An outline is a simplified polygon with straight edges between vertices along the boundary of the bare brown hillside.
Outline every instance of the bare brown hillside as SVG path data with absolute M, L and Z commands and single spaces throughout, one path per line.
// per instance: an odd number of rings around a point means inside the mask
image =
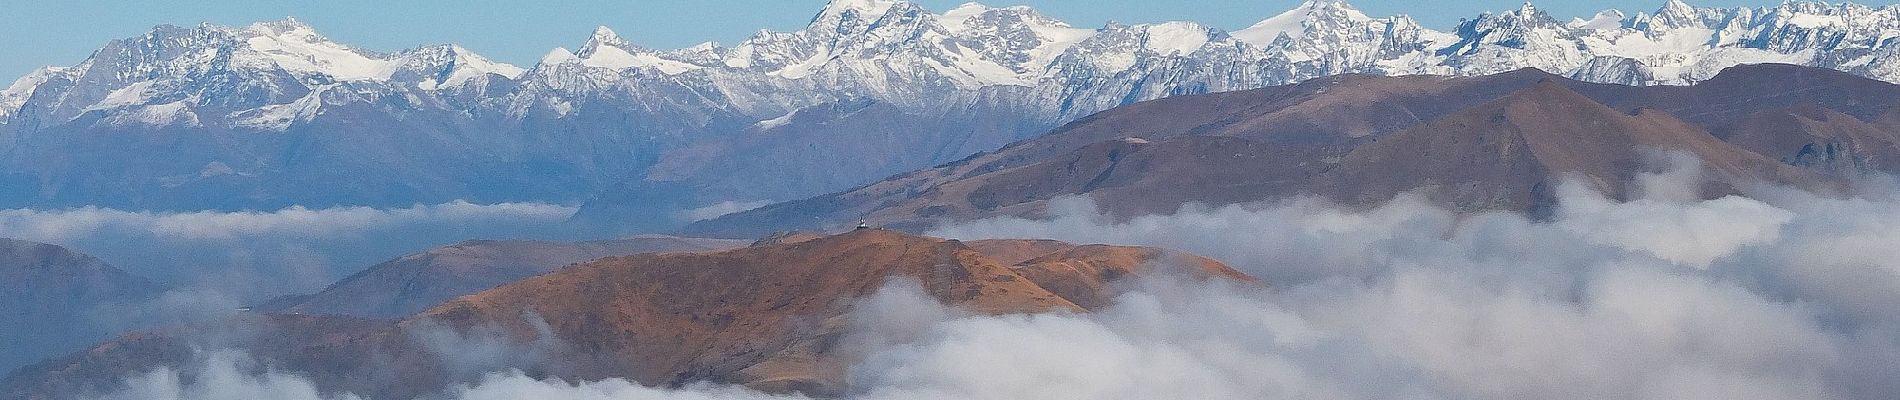
M 898 280 L 914 282 L 937 301 L 981 314 L 1084 312 L 1107 305 L 1118 292 L 1120 279 L 1165 271 L 1201 279 L 1230 279 L 1251 284 L 1258 281 L 1209 258 L 1150 248 L 1069 244 L 1060 242 L 995 240 L 966 243 L 879 229 L 861 229 L 842 234 L 714 252 L 655 253 L 604 258 L 453 300 L 394 324 L 334 315 L 256 315 L 241 321 L 247 332 L 265 332 L 233 346 L 248 349 L 269 365 L 308 376 L 323 389 L 354 392 L 380 398 L 407 398 L 432 392 L 461 378 L 418 338 L 443 327 L 460 332 L 495 332 L 519 343 L 555 343 L 544 350 L 559 363 L 527 367 L 533 373 L 570 379 L 630 378 L 647 385 L 674 385 L 700 381 L 735 383 L 772 391 L 797 391 L 820 395 L 840 393 L 849 356 L 841 349 L 854 301 Z M 176 365 L 188 361 L 203 327 L 172 329 L 131 335 L 67 358 L 33 367 L 9 378 L 0 393 L 10 397 L 52 398 L 115 384 L 120 377 L 159 365 Z

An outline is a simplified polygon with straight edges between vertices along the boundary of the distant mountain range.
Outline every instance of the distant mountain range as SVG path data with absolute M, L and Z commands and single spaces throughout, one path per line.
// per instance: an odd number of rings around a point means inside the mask
M 1564 22 L 1532 6 L 1476 16 L 1447 31 L 1428 30 L 1405 16 L 1373 18 L 1338 0 L 1314 0 L 1235 32 L 1184 22 L 1078 28 L 1023 7 L 996 8 L 971 3 L 939 14 L 900 0 L 836 0 L 796 32 L 762 32 L 734 46 L 707 44 L 673 51 L 642 48 L 601 27 L 576 50 L 557 49 L 526 69 L 494 62 L 452 44 L 380 54 L 333 42 L 293 19 L 240 26 L 159 27 L 142 36 L 113 41 L 76 66 L 36 70 L 0 94 L 0 208 L 92 205 L 138 209 L 269 209 L 295 205 L 406 205 L 454 200 L 589 203 L 583 216 L 628 229 L 676 226 L 754 205 L 819 195 L 989 151 L 1105 109 L 1158 98 L 1286 85 L 1339 74 L 1402 75 L 1485 75 L 1531 67 L 1585 82 L 1641 85 L 1694 83 L 1734 65 L 1770 62 L 1828 68 L 1885 81 L 1900 81 L 1900 7 L 1793 2 L 1766 8 L 1698 8 L 1673 0 L 1651 13 L 1607 12 Z
M 766 206 L 688 225 L 683 235 L 749 237 L 794 229 L 835 229 L 867 217 L 873 225 L 923 231 L 937 225 L 998 216 L 1045 218 L 1049 201 L 1068 196 L 1086 196 L 1111 215 L 1122 217 L 1171 213 L 1190 203 L 1219 206 L 1309 195 L 1353 206 L 1376 206 L 1402 193 L 1417 192 L 1450 209 L 1465 211 L 1506 210 L 1545 215 L 1555 207 L 1556 185 L 1566 176 L 1614 198 L 1628 199 L 1626 185 L 1643 172 L 1655 170 L 1659 153 L 1670 150 L 1695 156 L 1707 170 L 1703 198 L 1732 194 L 1763 182 L 1829 192 L 1866 173 L 1900 173 L 1900 86 L 1831 70 L 1791 65 L 1770 64 L 1734 67 L 1693 86 L 1631 86 L 1580 82 L 1534 69 L 1471 77 L 1343 75 L 1299 84 L 1216 94 L 1174 97 L 1118 108 L 1080 120 L 1048 134 L 954 162 L 901 175 L 840 192 Z

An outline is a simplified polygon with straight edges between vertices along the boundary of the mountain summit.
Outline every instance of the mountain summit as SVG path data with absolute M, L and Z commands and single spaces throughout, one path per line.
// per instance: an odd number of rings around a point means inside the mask
M 164 286 L 127 273 L 96 258 L 55 245 L 0 238 L 0 290 L 6 294 L 0 297 L 0 316 L 5 316 L 7 324 L 0 327 L 0 341 L 7 344 L 7 350 L 0 353 L 0 375 L 45 357 L 84 348 L 122 328 L 107 320 L 106 315 L 127 312 L 157 298 L 166 290 Z
M 1245 42 L 1257 45 L 1269 45 L 1282 36 L 1297 38 L 1304 36 L 1311 30 L 1323 30 L 1347 24 L 1371 21 L 1371 17 L 1353 7 L 1344 0 L 1307 0 L 1294 9 L 1261 21 L 1247 28 L 1233 32 L 1233 36 Z

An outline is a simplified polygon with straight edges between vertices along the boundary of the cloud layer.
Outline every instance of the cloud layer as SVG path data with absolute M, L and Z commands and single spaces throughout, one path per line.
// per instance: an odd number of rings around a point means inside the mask
M 1679 167 L 1639 178 L 1641 198 L 1617 202 L 1570 184 L 1560 190 L 1560 209 L 1547 221 L 1510 213 L 1456 214 L 1411 196 L 1369 209 L 1342 208 L 1312 199 L 1211 208 L 1191 206 L 1171 215 L 1112 220 L 1083 199 L 1058 201 L 1049 220 L 995 219 L 939 228 L 932 234 L 963 239 L 1039 237 L 1081 242 L 1164 246 L 1216 257 L 1269 281 L 1271 289 L 1152 277 L 1125 282 L 1128 291 L 1109 308 L 1093 314 L 979 316 L 944 307 L 902 281 L 860 301 L 852 316 L 850 394 L 853 399 L 1022 399 L 1277 398 L 1352 399 L 1780 399 L 1881 398 L 1900 392 L 1900 286 L 1900 202 L 1887 197 L 1833 198 L 1780 189 L 1703 201 L 1684 198 L 1696 175 Z M 741 388 L 701 385 L 664 389 L 619 380 L 564 382 L 499 371 L 447 393 L 455 398 L 690 399 L 770 398 Z M 220 381 L 303 393 L 277 375 L 252 373 L 250 379 Z M 132 380 L 133 387 L 166 379 Z
M 572 207 L 522 203 L 486 205 L 455 202 L 398 209 L 379 209 L 359 207 L 323 209 L 290 208 L 269 212 L 203 212 L 169 213 L 90 208 L 51 211 L 23 209 L 0 210 L 0 236 L 63 245 L 96 256 L 133 274 L 181 286 L 222 291 L 242 297 L 283 294 L 320 287 L 349 273 L 402 254 L 467 239 L 542 238 L 567 236 L 560 224 L 574 212 Z
M 167 213 L 88 208 L 52 211 L 16 209 L 0 210 L 0 236 L 56 244 L 97 257 L 132 274 L 171 286 L 173 290 L 147 302 L 131 298 L 115 304 L 52 304 L 71 308 L 76 317 L 60 326 L 11 327 L 0 332 L 42 336 L 38 346 L 0 346 L 0 360 L 33 360 L 74 351 L 121 332 L 163 325 L 218 320 L 231 316 L 239 306 L 255 305 L 277 296 L 310 293 L 360 270 L 398 256 L 468 239 L 566 239 L 576 235 L 562 226 L 573 208 L 540 204 L 506 204 L 484 205 L 457 202 L 396 209 L 349 208 L 311 209 L 296 207 L 270 212 L 205 212 Z M 18 366 L 8 361 L 0 367 L 2 374 Z M 57 300 L 20 298 L 14 302 L 53 301 Z

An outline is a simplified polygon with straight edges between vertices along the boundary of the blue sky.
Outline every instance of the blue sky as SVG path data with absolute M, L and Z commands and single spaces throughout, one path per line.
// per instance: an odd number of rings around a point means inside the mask
M 826 2 L 822 0 L 707 1 L 703 0 L 567 0 L 518 2 L 433 0 L 143 0 L 95 1 L 0 0 L 0 56 L 0 85 L 43 65 L 74 65 L 108 40 L 138 35 L 159 24 L 192 25 L 202 22 L 235 25 L 294 16 L 336 40 L 371 50 L 392 51 L 428 44 L 457 43 L 496 60 L 527 66 L 555 46 L 577 47 L 595 26 L 606 25 L 638 44 L 660 48 L 683 47 L 705 41 L 733 44 L 760 29 L 793 30 L 803 26 Z M 1026 4 L 1080 27 L 1098 27 L 1110 20 L 1127 23 L 1192 20 L 1234 30 L 1293 7 L 1299 0 L 1005 0 L 984 2 L 996 6 Z M 1435 29 L 1449 29 L 1461 18 L 1519 6 L 1516 0 L 1443 0 L 1427 2 L 1399 0 L 1356 0 L 1353 4 L 1373 15 L 1409 14 Z M 1632 12 L 1654 10 L 1663 0 L 1545 1 L 1536 3 L 1561 18 L 1588 15 L 1602 8 L 1617 8 Z M 1773 5 L 1780 0 L 1690 0 L 1698 6 Z M 932 10 L 946 10 L 967 0 L 920 0 Z M 1883 5 L 1896 0 L 1876 0 Z

